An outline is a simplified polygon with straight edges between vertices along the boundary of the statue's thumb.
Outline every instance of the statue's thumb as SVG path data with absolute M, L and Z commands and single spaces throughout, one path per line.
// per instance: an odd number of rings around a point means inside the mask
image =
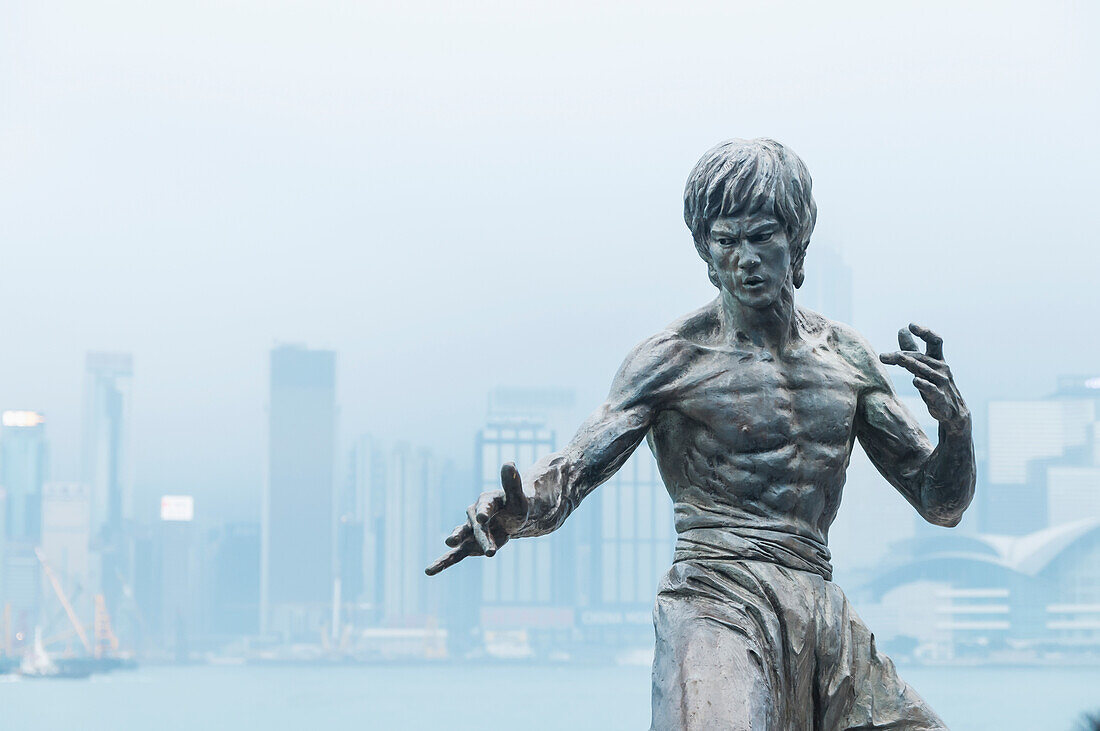
M 514 464 L 510 462 L 503 465 L 501 472 L 501 480 L 506 500 L 506 509 L 519 513 L 525 513 L 527 509 L 527 500 L 522 488 L 521 478 Z

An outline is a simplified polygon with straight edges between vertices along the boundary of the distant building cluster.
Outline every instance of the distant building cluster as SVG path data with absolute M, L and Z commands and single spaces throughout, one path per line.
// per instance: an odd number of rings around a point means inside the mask
M 0 658 L 19 655 L 31 642 L 36 630 L 44 630 L 53 642 L 90 655 L 102 650 L 97 643 L 116 639 L 106 618 L 119 611 L 132 593 L 135 563 L 132 512 L 132 467 L 129 430 L 133 367 L 130 355 L 115 353 L 88 353 L 85 366 L 82 429 L 81 481 L 51 482 L 46 416 L 34 410 L 4 410 L 0 419 Z
M 645 444 L 551 536 L 509 542 L 493 559 L 471 558 L 430 580 L 422 570 L 446 549 L 443 540 L 481 491 L 499 487 L 501 464 L 514 461 L 522 470 L 563 445 L 579 421 L 573 391 L 553 388 L 497 388 L 489 394 L 484 419 L 470 439 L 472 472 L 460 470 L 427 448 L 371 434 L 340 438 L 335 352 L 282 344 L 270 351 L 265 478 L 259 522 L 221 522 L 190 495 L 162 494 L 155 520 L 139 520 L 135 514 L 132 435 L 133 361 L 126 353 L 89 353 L 85 363 L 79 480 L 51 480 L 47 417 L 34 410 L 3 410 L 0 428 L 0 661 L 25 654 L 36 634 L 51 652 L 78 656 L 128 652 L 148 658 L 188 660 L 205 655 L 262 662 L 460 657 L 644 659 L 652 643 L 651 609 L 659 579 L 670 564 L 675 540 L 671 505 L 653 456 Z M 990 402 L 975 427 L 980 457 L 978 497 L 962 526 L 950 531 L 920 523 L 860 454 L 851 463 L 845 503 L 831 535 L 841 581 L 883 645 L 897 656 L 939 661 L 974 659 L 1016 661 L 1071 654 L 1100 655 L 1100 378 L 1065 377 L 1047 399 Z M 835 251 L 821 249 L 804 292 L 807 305 L 839 320 L 851 320 L 850 272 Z M 915 394 L 902 397 L 931 438 L 937 426 Z
M 1100 377 L 1060 377 L 1056 391 L 1045 399 L 989 402 L 986 416 L 985 455 L 979 465 L 979 482 L 972 518 L 959 529 L 918 531 L 913 537 L 895 544 L 888 558 L 875 567 L 857 602 L 872 619 L 878 637 L 904 651 L 933 660 L 975 659 L 1013 661 L 1100 654 Z

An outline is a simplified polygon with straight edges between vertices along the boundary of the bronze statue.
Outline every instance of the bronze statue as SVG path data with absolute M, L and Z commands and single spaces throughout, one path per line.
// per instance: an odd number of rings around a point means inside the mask
M 502 467 L 502 489 L 483 493 L 445 543 L 452 549 L 426 570 L 430 576 L 471 555 L 493 556 L 509 539 L 546 534 L 558 528 L 584 497 L 612 475 L 645 437 L 674 504 L 677 539 L 674 562 L 661 584 L 655 605 L 652 729 L 729 729 L 733 730 L 944 729 L 944 723 L 899 676 L 832 578 L 827 533 L 839 506 L 846 468 L 857 438 L 879 471 L 929 523 L 955 527 L 974 495 L 975 467 L 970 415 L 944 359 L 941 337 L 917 324 L 899 332 L 900 351 L 878 356 L 854 329 L 794 305 L 794 291 L 802 284 L 804 259 L 817 216 L 810 176 L 799 156 L 771 139 L 727 141 L 706 152 L 690 174 L 684 196 L 684 217 L 719 296 L 636 346 L 616 374 L 609 396 L 561 451 L 544 457 L 521 478 L 513 464 Z M 934 447 L 896 395 L 882 362 L 906 368 L 939 426 L 938 446 Z

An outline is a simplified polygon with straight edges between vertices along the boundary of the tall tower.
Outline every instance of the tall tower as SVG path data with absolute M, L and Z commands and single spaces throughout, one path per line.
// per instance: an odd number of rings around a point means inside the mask
M 132 518 L 133 474 L 130 442 L 133 364 L 131 354 L 121 353 L 89 352 L 86 357 L 82 434 L 82 480 L 91 489 L 91 534 L 93 545 L 101 555 L 99 587 L 105 597 L 107 610 L 113 614 L 117 611 L 123 585 L 131 573 L 124 528 L 126 519 Z
M 271 350 L 269 419 L 268 470 L 263 509 L 262 616 L 265 631 L 276 631 L 287 637 L 315 637 L 328 617 L 333 595 L 335 543 L 334 466 L 336 439 L 335 352 L 284 344 Z
M 23 541 L 37 543 L 41 533 L 41 517 L 42 489 L 46 474 L 48 461 L 44 417 L 35 411 L 4 411 L 2 415 L 2 428 L 0 432 L 0 484 L 6 489 L 8 502 L 5 533 L 8 540 Z
M 17 631 L 27 637 L 37 621 L 41 603 L 41 579 L 39 565 L 34 552 L 41 539 L 43 483 L 47 466 L 44 418 L 34 411 L 5 411 L 2 415 L 2 428 L 0 432 L 0 483 L 6 491 L 7 502 L 4 528 L 0 535 L 6 535 L 0 571 L 0 597 L 13 614 Z

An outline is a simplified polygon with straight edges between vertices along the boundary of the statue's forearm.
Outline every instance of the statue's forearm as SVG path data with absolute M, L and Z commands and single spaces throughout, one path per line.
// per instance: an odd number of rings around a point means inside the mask
M 649 413 L 647 409 L 625 410 L 610 410 L 603 408 L 583 424 L 574 438 L 564 449 L 541 458 L 523 478 L 529 504 L 527 520 L 512 535 L 518 537 L 543 535 L 558 528 L 586 496 L 615 473 L 629 457 L 644 436 L 649 427 Z
M 960 423 L 941 422 L 939 428 L 939 442 L 925 463 L 920 491 L 923 517 L 936 524 L 951 527 L 957 525 L 973 498 L 976 475 L 974 448 L 970 421 L 968 417 Z
M 567 452 L 549 454 L 535 464 L 524 478 L 529 502 L 528 519 L 519 530 L 514 533 L 514 537 L 529 537 L 547 534 L 557 529 L 576 507 L 587 491 L 579 478 L 581 471 Z

